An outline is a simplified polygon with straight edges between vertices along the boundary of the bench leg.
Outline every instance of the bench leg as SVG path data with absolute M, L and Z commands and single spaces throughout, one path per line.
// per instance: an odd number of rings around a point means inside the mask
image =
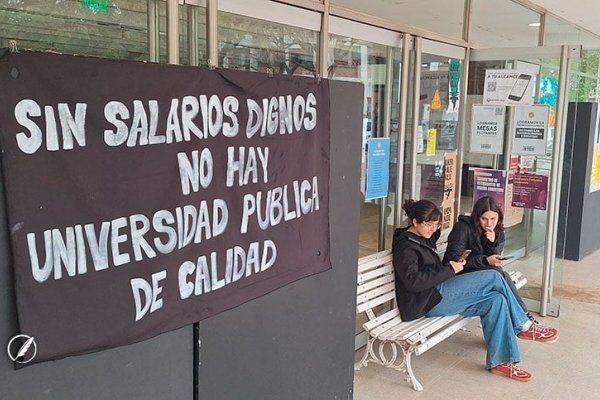
M 416 377 L 413 371 L 411 362 L 414 351 L 413 347 L 409 345 L 391 341 L 387 342 L 381 342 L 379 346 L 379 355 L 383 365 L 403 372 L 406 376 L 405 381 L 412 384 L 414 390 L 418 391 L 422 391 L 423 387 Z M 387 343 L 391 346 L 392 356 L 389 360 L 385 357 L 384 348 Z M 398 348 L 400 348 L 402 352 L 402 362 L 397 365 L 398 355 Z
M 413 370 L 411 361 L 414 350 L 411 346 L 392 341 L 380 341 L 376 353 L 373 347 L 376 339 L 370 336 L 365 347 L 365 350 L 361 360 L 355 363 L 355 370 L 359 370 L 362 366 L 366 366 L 372 361 L 384 366 L 403 372 L 405 375 L 405 381 L 412 384 L 414 391 L 422 391 L 423 387 L 416 377 Z M 386 346 L 389 346 L 391 350 L 391 357 L 386 356 L 385 351 Z M 402 355 L 399 357 L 401 351 Z
M 355 365 L 355 370 L 359 370 L 362 366 L 367 366 L 369 361 L 374 361 L 379 362 L 379 361 L 375 356 L 373 352 L 373 344 L 375 340 L 376 339 L 369 336 L 367 343 L 365 347 L 364 353 L 360 361 L 356 362 Z
M 403 348 L 405 362 L 406 364 L 405 372 L 407 376 L 407 382 L 412 383 L 414 391 L 422 391 L 423 387 L 414 374 L 412 367 L 411 359 L 413 354 L 412 349 L 406 350 Z

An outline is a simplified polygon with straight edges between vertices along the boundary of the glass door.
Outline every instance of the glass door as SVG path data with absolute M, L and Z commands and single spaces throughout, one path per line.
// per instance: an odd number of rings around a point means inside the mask
M 427 199 L 439 206 L 443 213 L 442 230 L 442 237 L 438 243 L 442 252 L 445 245 L 445 238 L 450 231 L 457 216 L 456 209 L 458 195 L 457 186 L 459 169 L 458 162 L 459 125 L 461 120 L 461 107 L 462 99 L 461 86 L 463 82 L 465 49 L 447 44 L 416 38 L 415 42 L 413 91 L 409 125 L 406 144 L 405 172 L 403 186 L 403 198 Z M 400 225 L 405 226 L 408 221 L 401 221 Z
M 360 140 L 362 147 L 360 158 L 361 172 L 360 192 L 361 200 L 359 236 L 359 259 L 391 247 L 391 239 L 394 227 L 395 197 L 398 159 L 397 153 L 402 101 L 401 91 L 402 61 L 402 37 L 396 33 L 334 17 L 330 18 L 328 73 L 330 79 L 362 82 L 364 89 L 362 120 L 363 120 L 361 137 L 348 138 L 348 140 Z M 368 155 L 370 139 L 389 138 L 390 149 L 389 176 L 388 192 L 371 199 L 367 192 Z M 355 348 L 362 347 L 367 341 L 361 325 L 367 320 L 365 314 L 357 315 Z
M 503 190 L 506 240 L 504 255 L 513 255 L 505 269 L 522 271 L 529 283 L 521 290 L 530 310 L 545 315 L 558 315 L 559 305 L 554 293 L 554 286 L 559 282 L 561 254 L 556 254 L 557 231 L 559 224 L 566 224 L 566 219 L 559 222 L 558 217 L 564 147 L 565 106 L 568 101 L 568 89 L 570 60 L 577 59 L 581 50 L 577 47 L 536 47 L 530 48 L 472 50 L 470 55 L 469 76 L 466 100 L 464 139 L 462 145 L 462 179 L 460 205 L 461 213 L 469 213 L 475 196 L 481 195 L 481 169 L 487 170 L 504 171 L 504 178 L 498 178 L 497 185 L 505 185 Z M 471 125 L 480 124 L 483 105 L 493 105 L 504 112 L 503 130 L 504 138 L 499 151 L 487 151 L 482 148 L 481 131 Z M 502 89 L 506 92 L 503 101 L 498 101 Z M 498 177 L 497 171 L 483 172 Z

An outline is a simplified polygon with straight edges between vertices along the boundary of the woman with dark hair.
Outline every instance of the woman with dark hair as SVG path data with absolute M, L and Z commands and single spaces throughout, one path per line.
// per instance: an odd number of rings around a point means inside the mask
M 505 237 L 503 223 L 503 211 L 498 202 L 492 197 L 485 196 L 476 201 L 470 216 L 461 215 L 448 237 L 448 242 L 443 262 L 459 259 L 466 249 L 472 251 L 467 257 L 463 273 L 490 269 L 501 273 L 524 311 L 530 320 L 535 323 L 544 337 L 546 342 L 552 342 L 558 339 L 557 329 L 545 327 L 538 323 L 528 310 L 509 274 L 502 269 L 503 259 L 502 254 L 505 242 Z
M 449 261 L 443 264 L 436 251 L 436 241 L 439 237 L 440 222 L 442 214 L 435 204 L 427 200 L 406 200 L 403 207 L 410 221 L 410 227 L 395 229 L 393 244 L 393 264 L 395 272 L 396 299 L 402 319 L 408 321 L 425 316 L 446 316 L 459 314 L 467 317 L 480 316 L 484 338 L 487 344 L 486 367 L 490 372 L 522 381 L 531 380 L 531 374 L 515 365 L 521 360 L 516 337 L 539 341 L 535 325 L 527 317 L 503 277 L 494 271 L 486 270 L 460 275 L 456 275 L 464 269 L 465 261 Z

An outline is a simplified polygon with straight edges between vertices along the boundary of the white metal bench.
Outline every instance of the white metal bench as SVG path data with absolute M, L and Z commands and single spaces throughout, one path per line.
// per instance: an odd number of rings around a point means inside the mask
M 406 375 L 405 380 L 413 385 L 414 390 L 422 391 L 423 387 L 414 374 L 411 363 L 412 355 L 420 355 L 461 329 L 477 317 L 465 317 L 458 315 L 443 317 L 423 317 L 419 319 L 407 322 L 402 321 L 395 300 L 394 274 L 391 251 L 387 250 L 372 255 L 359 260 L 358 271 L 357 304 L 357 314 L 365 312 L 369 320 L 362 325 L 368 335 L 368 339 L 362 359 L 355 364 L 355 369 L 365 366 L 371 361 L 401 371 Z M 524 286 L 528 280 L 519 272 L 510 272 L 511 277 L 517 288 Z M 379 342 L 375 351 L 375 341 Z M 390 348 L 386 355 L 386 347 Z M 403 357 L 399 357 L 401 351 Z

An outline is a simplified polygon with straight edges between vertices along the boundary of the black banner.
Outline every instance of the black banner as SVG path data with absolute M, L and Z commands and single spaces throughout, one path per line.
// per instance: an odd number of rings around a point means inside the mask
M 132 343 L 193 323 L 265 294 L 298 279 L 330 268 L 329 237 L 329 88 L 327 80 L 199 68 L 107 60 L 51 54 L 28 52 L 7 55 L 0 62 L 0 129 L 20 332 L 34 337 L 37 345 L 37 362 Z

